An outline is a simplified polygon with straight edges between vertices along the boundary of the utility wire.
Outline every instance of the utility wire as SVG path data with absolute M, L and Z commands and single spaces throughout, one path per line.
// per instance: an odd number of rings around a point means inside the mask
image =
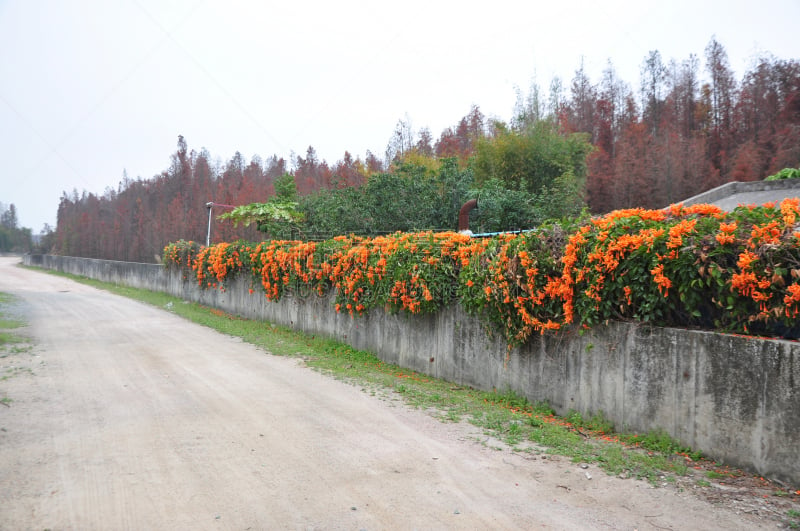
M 181 44 L 173 37 L 172 32 L 166 30 L 162 24 L 148 11 L 138 1 L 133 0 L 134 4 L 164 33 L 166 38 L 173 42 L 198 69 L 238 108 L 242 114 L 252 122 L 257 127 L 276 145 L 283 151 L 285 151 L 283 144 L 271 134 L 263 124 L 231 94 L 229 90 L 210 73 L 206 67 L 202 64 Z

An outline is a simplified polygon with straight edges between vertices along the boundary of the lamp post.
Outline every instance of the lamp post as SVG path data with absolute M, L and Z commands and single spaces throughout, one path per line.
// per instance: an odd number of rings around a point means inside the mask
M 206 205 L 208 212 L 208 219 L 207 232 L 206 247 L 210 247 L 210 240 L 211 222 L 212 208 L 214 204 L 213 202 L 207 202 Z

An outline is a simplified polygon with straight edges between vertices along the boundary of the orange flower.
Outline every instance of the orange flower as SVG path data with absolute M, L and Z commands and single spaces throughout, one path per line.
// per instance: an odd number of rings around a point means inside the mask
M 649 272 L 653 275 L 654 281 L 658 287 L 660 293 L 667 297 L 669 288 L 672 287 L 672 283 L 670 279 L 663 274 L 664 264 L 659 264 Z
M 692 205 L 683 209 L 680 215 L 691 215 L 696 214 L 704 216 L 709 216 L 718 217 L 724 213 L 721 208 L 715 205 L 707 204 L 695 204 L 697 205 Z
M 749 244 L 751 248 L 755 248 L 759 245 L 764 244 L 779 244 L 782 232 L 779 227 L 778 221 L 774 220 L 767 224 L 762 226 L 755 225 L 752 230 Z
M 732 234 L 727 234 L 722 232 L 715 235 L 716 241 L 721 245 L 731 244 L 735 242 L 735 236 Z
M 669 229 L 669 240 L 667 244 L 667 248 L 672 249 L 677 249 L 683 247 L 683 235 L 693 232 L 697 222 L 697 219 L 685 219 Z
M 750 296 L 754 290 L 757 283 L 757 276 L 753 273 L 744 271 L 740 273 L 734 273 L 731 278 L 731 288 L 736 291 L 745 296 Z
M 797 218 L 800 213 L 800 199 L 796 198 L 786 198 L 781 203 L 780 208 L 784 223 L 788 228 L 795 224 Z
M 750 251 L 746 250 L 740 254 L 737 262 L 737 266 L 743 271 L 748 270 L 753 262 L 758 261 L 758 256 Z
M 793 284 L 787 287 L 787 294 L 784 298 L 784 303 L 787 305 L 795 304 L 800 302 L 800 285 L 796 284 Z

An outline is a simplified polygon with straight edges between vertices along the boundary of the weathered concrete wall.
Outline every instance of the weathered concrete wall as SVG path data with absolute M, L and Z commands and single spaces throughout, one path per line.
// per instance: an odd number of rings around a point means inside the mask
M 149 264 L 49 255 L 25 255 L 22 262 L 26 265 L 32 265 L 121 285 L 161 292 L 167 291 L 167 283 L 169 279 L 162 266 L 155 264 Z
M 249 318 L 266 320 L 314 334 L 332 337 L 358 348 L 376 353 L 382 360 L 437 377 L 482 389 L 514 390 L 534 401 L 547 400 L 561 415 L 573 409 L 587 416 L 600 411 L 619 428 L 641 432 L 661 428 L 678 440 L 721 461 L 750 469 L 762 475 L 800 485 L 800 343 L 619 323 L 577 333 L 536 338 L 523 348 L 513 350 L 507 358 L 504 344 L 487 336 L 482 324 L 455 305 L 431 316 L 388 315 L 378 310 L 359 318 L 336 313 L 332 296 L 290 296 L 278 303 L 269 302 L 261 295 L 251 295 L 246 280 L 230 282 L 225 291 L 198 289 L 194 282 L 155 265 L 48 256 L 28 257 L 24 262 L 116 283 L 161 291 Z
M 767 202 L 773 202 L 778 203 L 784 199 L 800 195 L 800 179 L 785 179 L 776 181 L 730 182 L 687 199 L 681 202 L 686 206 L 705 203 L 714 204 L 727 211 L 731 211 L 740 204 L 756 204 L 760 205 Z

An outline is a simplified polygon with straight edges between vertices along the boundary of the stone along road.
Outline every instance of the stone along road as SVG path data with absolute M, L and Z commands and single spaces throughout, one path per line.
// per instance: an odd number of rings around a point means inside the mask
M 482 434 L 467 424 L 446 424 L 392 400 L 382 399 L 303 367 L 300 361 L 272 356 L 247 344 L 186 321 L 162 309 L 148 306 L 58 277 L 17 267 L 15 258 L 0 258 L 0 291 L 18 296 L 34 347 L 30 352 L 8 354 L 0 362 L 13 376 L 0 381 L 0 396 L 11 400 L 0 411 L 0 529 L 651 529 L 751 529 L 769 524 L 669 489 L 654 489 L 644 482 L 610 477 L 592 466 L 588 472 L 565 460 L 542 460 L 493 449 L 476 441 Z

